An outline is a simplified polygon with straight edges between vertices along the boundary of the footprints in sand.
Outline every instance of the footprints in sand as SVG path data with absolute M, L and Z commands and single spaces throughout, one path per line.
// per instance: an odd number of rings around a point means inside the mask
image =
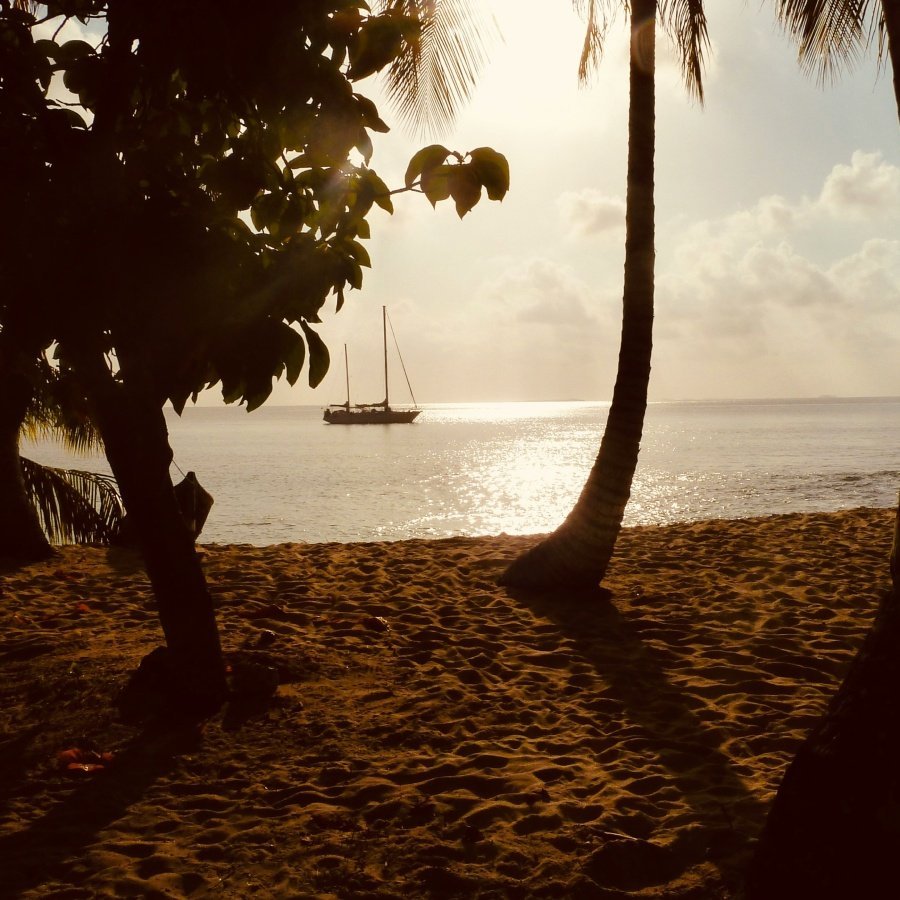
M 392 711 L 384 720 L 365 724 L 371 764 L 308 796 L 296 795 L 282 812 L 302 819 L 305 809 L 331 809 L 404 841 L 407 864 L 393 873 L 420 885 L 466 886 L 479 866 L 488 865 L 494 877 L 521 878 L 533 859 L 551 860 L 561 847 L 579 861 L 564 872 L 547 864 L 540 877 L 566 895 L 598 889 L 634 891 L 673 881 L 692 866 L 702 872 L 710 854 L 733 852 L 717 835 L 749 832 L 759 819 L 752 792 L 768 792 L 817 704 L 821 704 L 846 661 L 848 632 L 840 632 L 854 599 L 833 607 L 803 567 L 786 558 L 772 565 L 749 528 L 730 554 L 720 541 L 709 549 L 710 558 L 731 560 L 731 570 L 685 567 L 683 554 L 655 558 L 662 591 L 652 591 L 654 603 L 622 603 L 620 597 L 647 598 L 630 587 L 643 574 L 613 576 L 611 587 L 621 617 L 596 621 L 586 633 L 581 620 L 511 602 L 503 593 L 468 584 L 458 570 L 465 554 L 433 546 L 394 566 L 411 583 L 400 587 L 372 562 L 349 565 L 348 607 L 316 608 L 322 619 L 316 635 L 324 642 L 353 634 L 329 624 L 329 617 L 367 607 L 359 582 L 390 586 L 379 613 L 391 622 L 392 657 L 380 672 L 395 688 L 361 695 Z M 836 627 L 833 641 L 808 627 L 811 621 Z M 398 764 L 397 752 L 425 755 L 405 766 Z M 335 853 L 333 870 L 346 872 L 347 858 Z M 803 690 L 814 691 L 814 700 L 795 702 Z M 383 864 L 378 877 L 387 878 L 392 866 Z M 311 596 L 323 591 L 311 577 Z M 671 833 L 691 838 L 666 843 Z M 697 525 L 701 557 L 704 534 Z
M 390 544 L 207 548 L 203 562 L 216 598 L 228 659 L 253 658 L 278 671 L 281 683 L 272 707 L 243 722 L 211 722 L 199 747 L 165 764 L 46 879 L 44 894 L 102 893 L 142 896 L 530 897 L 719 896 L 739 866 L 785 765 L 842 675 L 878 602 L 871 589 L 886 558 L 890 530 L 833 528 L 828 517 L 794 516 L 738 523 L 708 523 L 624 531 L 607 582 L 612 601 L 554 597 L 529 601 L 508 596 L 492 580 L 531 539 L 507 537 Z M 71 718 L 93 690 L 160 641 L 143 573 L 98 551 L 81 551 L 78 579 L 54 579 L 60 561 L 6 581 L 2 625 L 0 732 L 14 734 L 24 701 L 53 704 Z M 79 788 L 51 783 L 37 761 L 12 803 L 16 828 L 37 828 Z M 97 679 L 68 675 L 74 659 Z M 36 687 L 29 667 L 41 667 L 45 682 Z M 853 544 L 873 532 L 872 546 Z

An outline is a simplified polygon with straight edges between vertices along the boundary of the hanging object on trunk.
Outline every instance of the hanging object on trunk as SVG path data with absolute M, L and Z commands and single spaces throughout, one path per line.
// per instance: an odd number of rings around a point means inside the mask
M 189 470 L 183 480 L 174 486 L 174 492 L 183 518 L 194 540 L 198 538 L 204 526 L 215 499 L 202 487 L 197 479 L 195 472 Z
M 214 501 L 213 497 L 201 486 L 194 471 L 189 471 L 185 476 L 173 489 L 182 516 L 194 542 L 199 537 Z M 120 526 L 111 543 L 120 546 L 137 546 L 137 537 L 127 515 L 122 518 Z

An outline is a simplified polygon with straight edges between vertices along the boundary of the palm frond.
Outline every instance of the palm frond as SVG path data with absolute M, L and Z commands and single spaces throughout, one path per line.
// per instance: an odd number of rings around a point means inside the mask
M 702 78 L 705 56 L 710 49 L 707 20 L 703 0 L 658 0 L 657 8 L 661 26 L 671 37 L 677 50 L 686 87 L 691 94 L 703 102 L 703 85 Z M 573 0 L 573 8 L 586 20 L 586 31 L 578 69 L 579 80 L 584 84 L 596 70 L 601 60 L 605 38 L 620 6 L 629 12 L 629 2 L 617 3 L 613 0 Z
M 108 544 L 118 531 L 124 516 L 124 512 L 115 479 L 107 475 L 45 466 L 23 457 L 21 463 L 26 488 L 44 529 L 52 543 L 93 543 Z
M 834 80 L 843 68 L 851 68 L 868 49 L 877 33 L 879 60 L 886 48 L 883 40 L 884 28 L 882 8 L 877 0 L 778 0 L 777 13 L 780 23 L 798 44 L 800 63 L 807 72 L 817 71 L 822 82 Z
M 658 4 L 660 24 L 673 41 L 678 54 L 687 91 L 703 103 L 703 87 L 702 78 L 705 55 L 710 49 L 707 21 L 702 0 L 661 0 Z
M 446 130 L 452 123 L 458 110 L 470 97 L 478 76 L 487 60 L 486 44 L 488 36 L 497 29 L 492 20 L 487 20 L 471 0 L 382 0 L 375 8 L 379 10 L 393 9 L 417 19 L 423 24 L 418 39 L 406 42 L 404 50 L 386 72 L 388 98 L 406 125 L 418 133 Z
M 34 378 L 35 388 L 33 397 L 22 427 L 23 435 L 33 441 L 44 439 L 61 441 L 67 448 L 80 453 L 102 450 L 102 439 L 86 412 L 86 404 L 77 387 L 43 358 L 39 364 L 39 374 Z
M 606 35 L 615 18 L 619 6 L 612 0 L 573 0 L 573 8 L 586 22 L 585 36 L 579 61 L 578 72 L 579 81 L 583 84 L 587 83 L 592 75 L 597 71 L 602 58 Z M 624 6 L 627 11 L 628 7 L 627 1 Z
M 22 427 L 22 435 L 35 442 L 44 439 L 61 441 L 67 448 L 77 453 L 84 453 L 101 450 L 103 445 L 100 436 L 90 419 L 64 415 L 57 409 L 38 408 L 36 403 L 29 409 Z

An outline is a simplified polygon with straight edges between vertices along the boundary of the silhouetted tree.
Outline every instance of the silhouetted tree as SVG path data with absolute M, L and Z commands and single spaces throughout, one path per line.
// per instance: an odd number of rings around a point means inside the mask
M 630 88 L 626 206 L 626 234 L 622 330 L 615 387 L 599 451 L 585 486 L 572 511 L 555 532 L 513 562 L 500 579 L 502 584 L 529 590 L 564 586 L 580 589 L 594 588 L 605 575 L 621 526 L 637 464 L 646 409 L 651 360 L 654 288 L 655 21 L 657 13 L 679 52 L 687 88 L 702 100 L 702 57 L 708 42 L 705 16 L 701 0 L 633 0 L 630 4 L 631 23 Z M 592 2 L 587 5 L 591 14 L 580 71 L 584 78 L 601 51 L 607 21 L 599 18 L 606 5 Z
M 279 375 L 294 383 L 306 366 L 310 383 L 318 384 L 328 368 L 328 352 L 314 327 L 329 296 L 341 307 L 346 289 L 361 287 L 372 206 L 392 210 L 391 192 L 370 167 L 371 133 L 388 130 L 373 103 L 354 89 L 356 82 L 386 67 L 419 37 L 420 23 L 394 4 L 373 16 L 362 2 L 272 0 L 261 13 L 236 0 L 136 3 L 125 0 L 60 0 L 23 10 L 0 4 L 0 173 L 5 204 L 1 235 L 0 280 L 9 288 L 0 299 L 0 327 L 30 359 L 52 344 L 61 370 L 78 381 L 103 442 L 145 561 L 184 706 L 199 715 L 218 707 L 227 691 L 213 607 L 190 534 L 180 515 L 168 470 L 172 456 L 162 407 L 168 400 L 178 411 L 201 390 L 220 383 L 225 400 L 256 408 L 265 401 Z M 461 216 L 477 203 L 483 186 L 493 198 L 505 193 L 509 175 L 503 158 L 483 147 L 466 158 L 432 146 L 415 158 L 406 187 L 422 189 L 433 202 L 452 196 Z M 98 42 L 35 40 L 36 12 L 56 22 L 72 15 L 85 23 L 101 19 L 104 34 Z
M 749 870 L 747 900 L 788 900 L 892 896 L 896 891 L 896 852 L 900 835 L 900 778 L 895 761 L 900 739 L 900 510 L 898 506 L 890 564 L 893 588 L 884 596 L 871 630 L 823 718 L 816 724 L 790 764 L 775 797 Z M 779 17 L 799 43 L 801 62 L 810 69 L 819 68 L 823 77 L 850 62 L 879 34 L 879 53 L 887 49 L 893 71 L 893 83 L 900 117 L 900 4 L 894 0 L 778 0 Z

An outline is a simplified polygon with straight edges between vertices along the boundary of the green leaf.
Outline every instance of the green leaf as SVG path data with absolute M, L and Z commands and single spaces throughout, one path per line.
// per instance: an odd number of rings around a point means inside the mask
M 480 182 L 486 190 L 489 199 L 501 201 L 509 190 L 510 180 L 509 164 L 505 156 L 488 147 L 474 149 L 469 155 L 470 163 Z
M 293 329 L 284 324 L 284 361 L 287 381 L 292 385 L 296 383 L 301 373 L 305 358 L 306 351 L 305 344 L 301 336 Z
M 349 76 L 350 80 L 359 80 L 378 71 L 394 61 L 400 53 L 405 35 L 410 32 L 411 24 L 417 21 L 406 17 L 389 13 L 385 15 L 371 16 L 365 20 L 351 44 L 349 50 L 350 67 Z
M 371 268 L 371 260 L 368 251 L 363 245 L 356 241 L 349 241 L 348 253 L 355 259 L 360 266 Z
M 372 199 L 379 207 L 392 214 L 394 209 L 390 190 L 383 180 L 372 170 L 366 170 L 365 176 L 367 189 L 371 192 L 370 195 Z
M 290 107 L 279 124 L 280 141 L 286 150 L 298 151 L 302 150 L 306 143 L 314 117 L 306 107 Z
M 227 204 L 239 210 L 248 208 L 261 190 L 267 179 L 268 172 L 264 160 L 257 158 L 246 158 L 233 155 L 220 160 L 209 170 L 209 186 L 222 196 Z
M 279 223 L 279 234 L 284 235 L 288 235 L 293 234 L 300 230 L 310 211 L 309 205 L 307 204 L 305 196 L 295 194 L 288 199 L 287 204 L 281 216 Z
M 327 347 L 318 334 L 310 328 L 306 322 L 301 320 L 300 324 L 309 346 L 309 385 L 314 388 L 319 385 L 327 373 L 330 363 L 330 356 Z
M 286 201 L 283 195 L 268 193 L 257 197 L 252 203 L 250 211 L 252 223 L 257 230 L 261 230 L 278 221 L 286 205 Z
M 68 126 L 74 128 L 87 129 L 87 125 L 80 115 L 73 109 L 67 108 L 52 111 L 60 119 L 65 119 Z
M 246 390 L 243 398 L 246 402 L 246 411 L 249 413 L 262 406 L 271 394 L 272 390 L 272 380 L 268 377 L 255 383 Z
M 405 175 L 405 185 L 409 190 L 420 175 L 424 177 L 433 170 L 444 164 L 451 152 L 443 145 L 433 144 L 420 150 L 410 159 Z
M 222 380 L 222 391 L 223 401 L 227 404 L 231 404 L 241 399 L 244 393 L 244 384 L 241 379 L 234 377 L 227 377 L 223 375 Z
M 350 260 L 350 264 L 346 275 L 347 283 L 353 288 L 358 290 L 361 289 L 363 281 L 363 274 L 361 266 L 354 260 Z
M 361 128 L 356 143 L 356 147 L 362 155 L 366 163 L 370 161 L 374 151 L 372 141 L 367 132 L 364 128 Z
M 422 174 L 421 185 L 423 191 L 433 207 L 440 201 L 448 198 L 451 194 L 450 183 L 453 172 L 460 166 L 441 165 Z
M 36 50 L 46 57 L 55 60 L 60 49 L 58 44 L 55 41 L 47 39 L 35 41 L 34 46 Z
M 385 133 L 389 131 L 389 127 L 380 117 L 376 106 L 374 102 L 368 98 L 358 94 L 353 95 L 362 116 L 362 124 L 370 130 L 378 132 Z
M 56 50 L 56 61 L 62 65 L 66 66 L 78 59 L 94 54 L 95 50 L 90 44 L 82 40 L 69 40 Z
M 479 202 L 481 195 L 481 184 L 478 176 L 470 164 L 450 167 L 452 173 L 448 178 L 450 194 L 454 199 L 458 216 L 462 218 Z
M 76 64 L 85 67 L 80 76 L 80 85 L 77 91 L 80 105 L 86 109 L 94 110 L 97 104 L 98 97 L 102 86 L 102 74 L 95 60 L 88 60 L 83 63 Z
M 192 394 L 191 389 L 182 385 L 170 391 L 169 401 L 171 401 L 173 408 L 177 415 L 181 416 L 185 407 L 187 400 Z

